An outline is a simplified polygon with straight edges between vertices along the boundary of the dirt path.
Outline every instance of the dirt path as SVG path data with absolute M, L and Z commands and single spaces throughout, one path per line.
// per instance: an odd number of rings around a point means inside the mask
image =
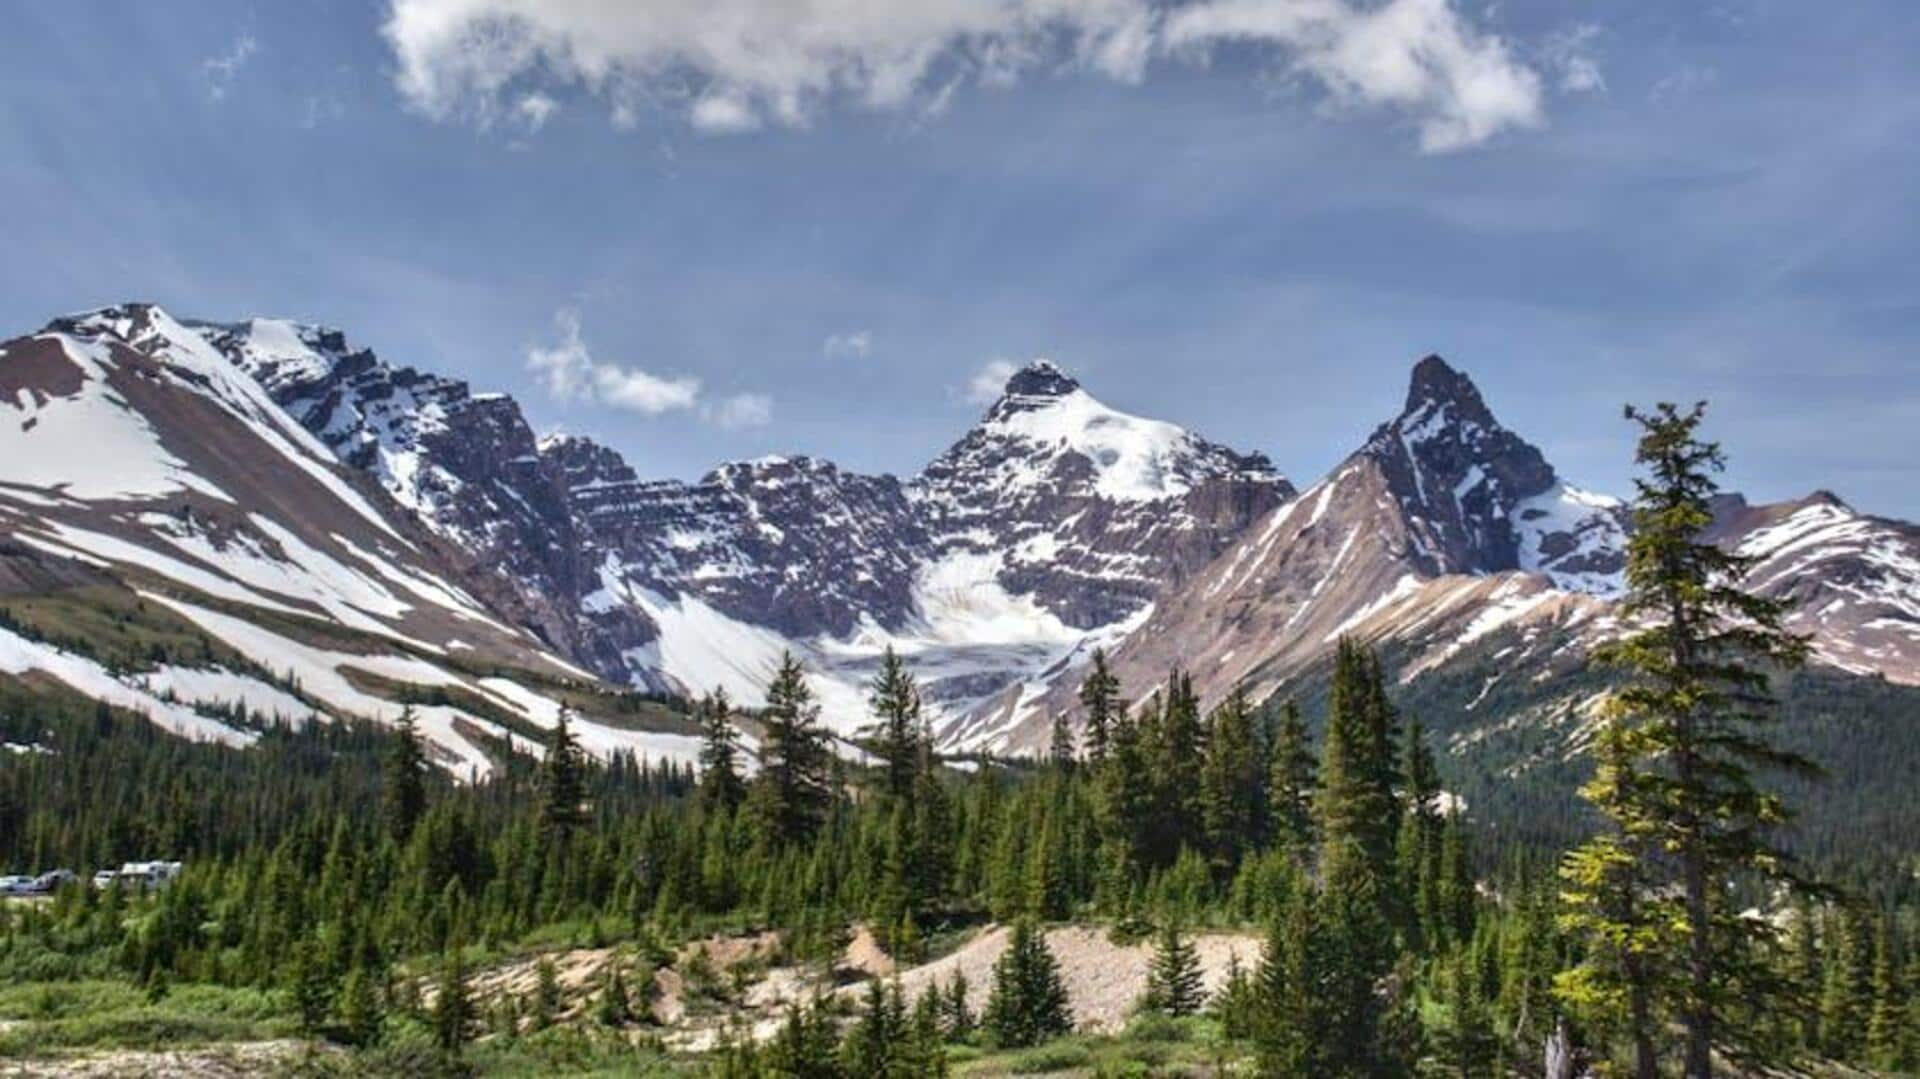
M 228 1079 L 274 1074 L 312 1049 L 308 1044 L 294 1040 L 231 1043 L 194 1049 L 145 1051 L 117 1050 L 31 1060 L 0 1061 L 0 1079 L 43 1079 L 79 1077 L 86 1079 Z
M 1125 946 L 1112 943 L 1103 928 L 1060 927 L 1045 931 L 1046 944 L 1058 961 L 1077 1028 L 1091 1032 L 1112 1032 L 1122 1027 L 1145 991 L 1153 949 L 1151 941 Z M 904 995 L 912 1001 L 932 986 L 945 990 L 957 971 L 968 980 L 968 1005 L 977 1015 L 986 1005 L 991 988 L 992 967 L 1008 944 L 1012 932 L 1003 926 L 982 932 L 957 951 L 938 960 L 899 973 Z M 1192 937 L 1201 966 L 1204 990 L 1210 997 L 1225 983 L 1231 958 L 1236 956 L 1249 973 L 1258 964 L 1263 942 L 1252 934 L 1208 933 Z

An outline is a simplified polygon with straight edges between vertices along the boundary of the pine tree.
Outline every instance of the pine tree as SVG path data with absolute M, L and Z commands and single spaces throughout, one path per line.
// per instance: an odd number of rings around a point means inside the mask
M 701 701 L 698 710 L 702 733 L 700 794 L 702 802 L 711 813 L 731 813 L 745 798 L 745 785 L 740 773 L 738 735 L 732 721 L 732 708 L 724 689 L 717 688 Z
M 878 720 L 869 729 L 869 739 L 874 755 L 880 760 L 886 794 L 900 802 L 911 798 L 919 753 L 921 703 L 917 686 L 892 646 L 888 645 L 884 653 L 881 667 L 869 687 L 869 707 Z
M 1655 999 L 1669 979 L 1667 956 L 1677 943 L 1669 929 L 1676 915 L 1671 901 L 1654 892 L 1646 849 L 1654 826 L 1640 811 L 1638 791 L 1645 781 L 1636 766 L 1635 732 L 1616 719 L 1603 728 L 1595 742 L 1596 774 L 1580 793 L 1611 822 L 1612 831 L 1591 838 L 1563 857 L 1560 927 L 1584 940 L 1587 946 L 1581 963 L 1556 975 L 1555 992 L 1572 1010 L 1606 1022 L 1619 1017 L 1634 1048 L 1634 1074 L 1640 1079 L 1655 1079 L 1657 1072 Z
M 767 691 L 767 705 L 761 716 L 765 730 L 759 746 L 760 770 L 753 795 L 757 815 L 766 834 L 777 844 L 792 844 L 810 840 L 824 823 L 833 797 L 832 773 L 833 761 L 826 733 L 818 724 L 818 708 L 798 661 L 784 653 L 780 667 Z
M 1201 972 L 1198 955 L 1192 943 L 1183 935 L 1175 922 L 1168 920 L 1160 934 L 1149 971 L 1145 1004 L 1150 1009 L 1172 1017 L 1181 1017 L 1198 1014 L 1204 1002 Z
M 1315 841 L 1314 810 L 1318 787 L 1318 773 L 1309 735 L 1296 702 L 1290 699 L 1283 705 L 1270 752 L 1268 787 L 1270 827 L 1274 845 L 1291 853 L 1297 865 L 1304 863 Z
M 395 730 L 393 742 L 384 763 L 383 814 L 389 832 L 397 842 L 404 843 L 410 836 L 415 825 L 425 810 L 427 765 L 412 706 L 407 704 L 403 709 Z
M 1264 810 L 1265 791 L 1263 769 L 1255 747 L 1252 716 L 1243 693 L 1237 689 L 1210 715 L 1201 782 L 1201 816 L 1206 849 L 1214 863 L 1216 875 L 1223 879 L 1256 841 Z
M 580 750 L 570 731 L 569 708 L 563 705 L 550 735 L 540 773 L 541 816 L 540 827 L 543 838 L 563 845 L 587 820 L 585 786 Z
M 1392 876 L 1396 806 L 1390 785 L 1390 768 L 1379 759 L 1382 749 L 1378 734 L 1382 725 L 1383 690 L 1376 684 L 1380 673 L 1363 646 L 1344 638 L 1338 643 L 1330 696 L 1317 803 L 1317 822 L 1322 845 L 1321 862 L 1323 874 L 1330 876 L 1341 861 L 1358 861 L 1370 879 L 1369 888 L 1378 894 Z
M 1076 755 L 1073 734 L 1064 713 L 1058 713 L 1053 717 L 1050 733 L 1048 759 L 1051 764 L 1062 771 L 1070 771 L 1075 763 Z
M 787 1019 L 765 1052 L 765 1070 L 755 1074 L 768 1074 L 786 1079 L 844 1079 L 837 1053 L 837 1042 L 833 1020 L 817 1000 L 812 1006 L 790 1005 Z
M 956 970 L 945 995 L 942 1010 L 943 1029 L 947 1040 L 959 1041 L 971 1034 L 974 1028 L 975 1020 L 968 1003 L 968 983 L 963 972 Z
M 466 984 L 464 967 L 457 948 L 450 950 L 444 959 L 431 1017 L 435 1042 L 444 1054 L 458 1055 L 471 1036 L 476 1013 Z
M 596 1004 L 595 1018 L 603 1026 L 618 1028 L 632 1021 L 633 1017 L 632 1004 L 617 962 L 610 962 Z
M 318 1032 L 330 1014 L 336 994 L 336 987 L 320 953 L 317 940 L 309 937 L 294 949 L 291 977 L 293 999 L 302 1030 L 310 1034 Z
M 1071 1031 L 1071 1021 L 1066 992 L 1056 961 L 1037 928 L 1028 920 L 1015 923 L 1007 949 L 994 965 L 992 990 L 982 1022 L 998 1046 L 1009 1048 L 1027 1047 Z
M 383 1020 L 375 977 L 363 966 L 355 965 L 348 974 L 337 1003 L 339 1024 L 346 1041 L 357 1046 L 370 1046 L 378 1040 Z
M 1865 1063 L 1874 1068 L 1889 1071 L 1901 1070 L 1904 1065 L 1903 1040 L 1907 1009 L 1895 959 L 1890 925 L 1883 924 L 1875 939 L 1875 950 L 1872 980 L 1872 994 L 1865 1039 Z
M 1169 678 L 1164 704 L 1157 712 L 1158 722 L 1153 724 L 1151 710 L 1147 722 L 1155 736 L 1149 749 L 1155 808 L 1150 824 L 1149 864 L 1162 867 L 1174 861 L 1185 847 L 1199 848 L 1203 843 L 1200 808 L 1205 740 L 1198 701 L 1189 676 L 1176 670 Z
M 1124 710 L 1119 699 L 1120 686 L 1118 679 L 1110 672 L 1104 649 L 1096 649 L 1092 658 L 1092 668 L 1080 687 L 1079 698 L 1085 712 L 1083 731 L 1087 760 L 1097 766 L 1107 758 L 1111 726 Z
M 1739 586 L 1752 562 L 1703 540 L 1724 459 L 1718 447 L 1697 437 L 1705 405 L 1684 411 L 1664 403 L 1651 412 L 1626 411 L 1643 428 L 1635 459 L 1648 473 L 1638 481 L 1621 619 L 1646 627 L 1604 647 L 1598 658 L 1628 674 L 1628 683 L 1608 700 L 1609 721 L 1633 725 L 1632 752 L 1648 763 L 1630 794 L 1636 816 L 1648 831 L 1649 846 L 1674 867 L 1684 938 L 1681 973 L 1672 986 L 1677 1017 L 1685 1031 L 1684 1072 L 1688 1079 L 1708 1079 L 1716 1045 L 1759 1064 L 1772 1054 L 1746 1031 L 1724 1020 L 1735 1008 L 1766 1012 L 1786 989 L 1758 960 L 1756 952 L 1775 936 L 1770 922 L 1741 917 L 1728 898 L 1730 883 L 1746 874 L 1792 883 L 1791 861 L 1771 836 L 1791 814 L 1780 797 L 1755 783 L 1756 768 L 1813 775 L 1809 761 L 1771 745 L 1762 734 L 1772 708 L 1768 674 L 1801 662 L 1806 643 L 1780 628 L 1788 603 L 1749 594 Z
M 536 962 L 536 982 L 532 1002 L 532 1026 L 536 1031 L 551 1027 L 558 1017 L 561 1001 L 556 971 L 549 959 L 543 956 Z

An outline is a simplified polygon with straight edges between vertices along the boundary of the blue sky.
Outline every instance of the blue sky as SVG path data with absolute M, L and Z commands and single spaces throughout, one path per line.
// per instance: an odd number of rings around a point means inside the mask
M 0 37 L 0 328 L 24 332 L 60 312 L 141 297 L 198 318 L 280 315 L 335 324 L 388 357 L 515 393 L 538 426 L 592 434 L 620 448 L 642 473 L 693 477 L 724 458 L 806 451 L 864 470 L 912 473 L 980 411 L 970 389 L 988 365 L 1051 356 L 1112 404 L 1265 453 L 1304 484 L 1397 410 L 1411 361 L 1436 350 L 1475 376 L 1498 413 L 1577 483 L 1623 492 L 1630 449 L 1622 402 L 1706 397 L 1734 463 L 1728 484 L 1769 499 L 1827 486 L 1871 511 L 1920 518 L 1920 64 L 1920 22 L 1900 3 L 1329 0 L 938 0 L 891 6 L 835 0 L 657 0 L 625 10 L 581 0 L 399 0 L 379 3 L 20 4 Z

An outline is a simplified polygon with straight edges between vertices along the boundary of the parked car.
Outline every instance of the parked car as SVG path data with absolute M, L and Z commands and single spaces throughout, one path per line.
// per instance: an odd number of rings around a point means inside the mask
M 115 880 L 125 886 L 136 887 L 143 889 L 164 887 L 172 883 L 182 870 L 182 863 L 177 861 L 126 862 L 117 872 Z
M 0 876 L 0 895 L 19 895 L 32 893 L 34 880 L 31 876 L 19 875 Z
M 42 874 L 35 879 L 32 886 L 33 892 L 37 894 L 51 894 L 64 886 L 77 880 L 77 874 L 70 869 L 60 868 Z
M 103 869 L 96 872 L 92 879 L 92 886 L 97 889 L 105 889 L 115 884 L 118 876 L 118 871 L 110 869 Z

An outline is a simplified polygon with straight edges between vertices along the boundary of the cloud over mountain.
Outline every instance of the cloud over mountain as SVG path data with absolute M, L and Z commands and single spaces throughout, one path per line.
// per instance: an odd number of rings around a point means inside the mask
M 834 106 L 936 113 L 965 85 L 1010 86 L 1031 75 L 1082 71 L 1128 84 L 1145 81 L 1157 61 L 1208 65 L 1228 47 L 1318 90 L 1332 111 L 1379 111 L 1412 122 L 1426 151 L 1461 150 L 1508 130 L 1538 125 L 1544 117 L 1543 78 L 1506 41 L 1450 0 L 1391 0 L 1381 5 L 1342 0 L 1208 0 L 1178 6 L 1151 0 L 927 0 L 910 4 L 873 4 L 857 0 L 658 0 L 641 6 L 571 0 L 393 0 L 383 32 L 397 59 L 396 84 L 411 106 L 438 119 L 466 119 L 486 126 L 544 88 L 571 88 L 605 100 L 616 125 L 632 126 L 646 109 L 664 109 L 704 133 L 738 133 L 771 125 L 801 127 Z

